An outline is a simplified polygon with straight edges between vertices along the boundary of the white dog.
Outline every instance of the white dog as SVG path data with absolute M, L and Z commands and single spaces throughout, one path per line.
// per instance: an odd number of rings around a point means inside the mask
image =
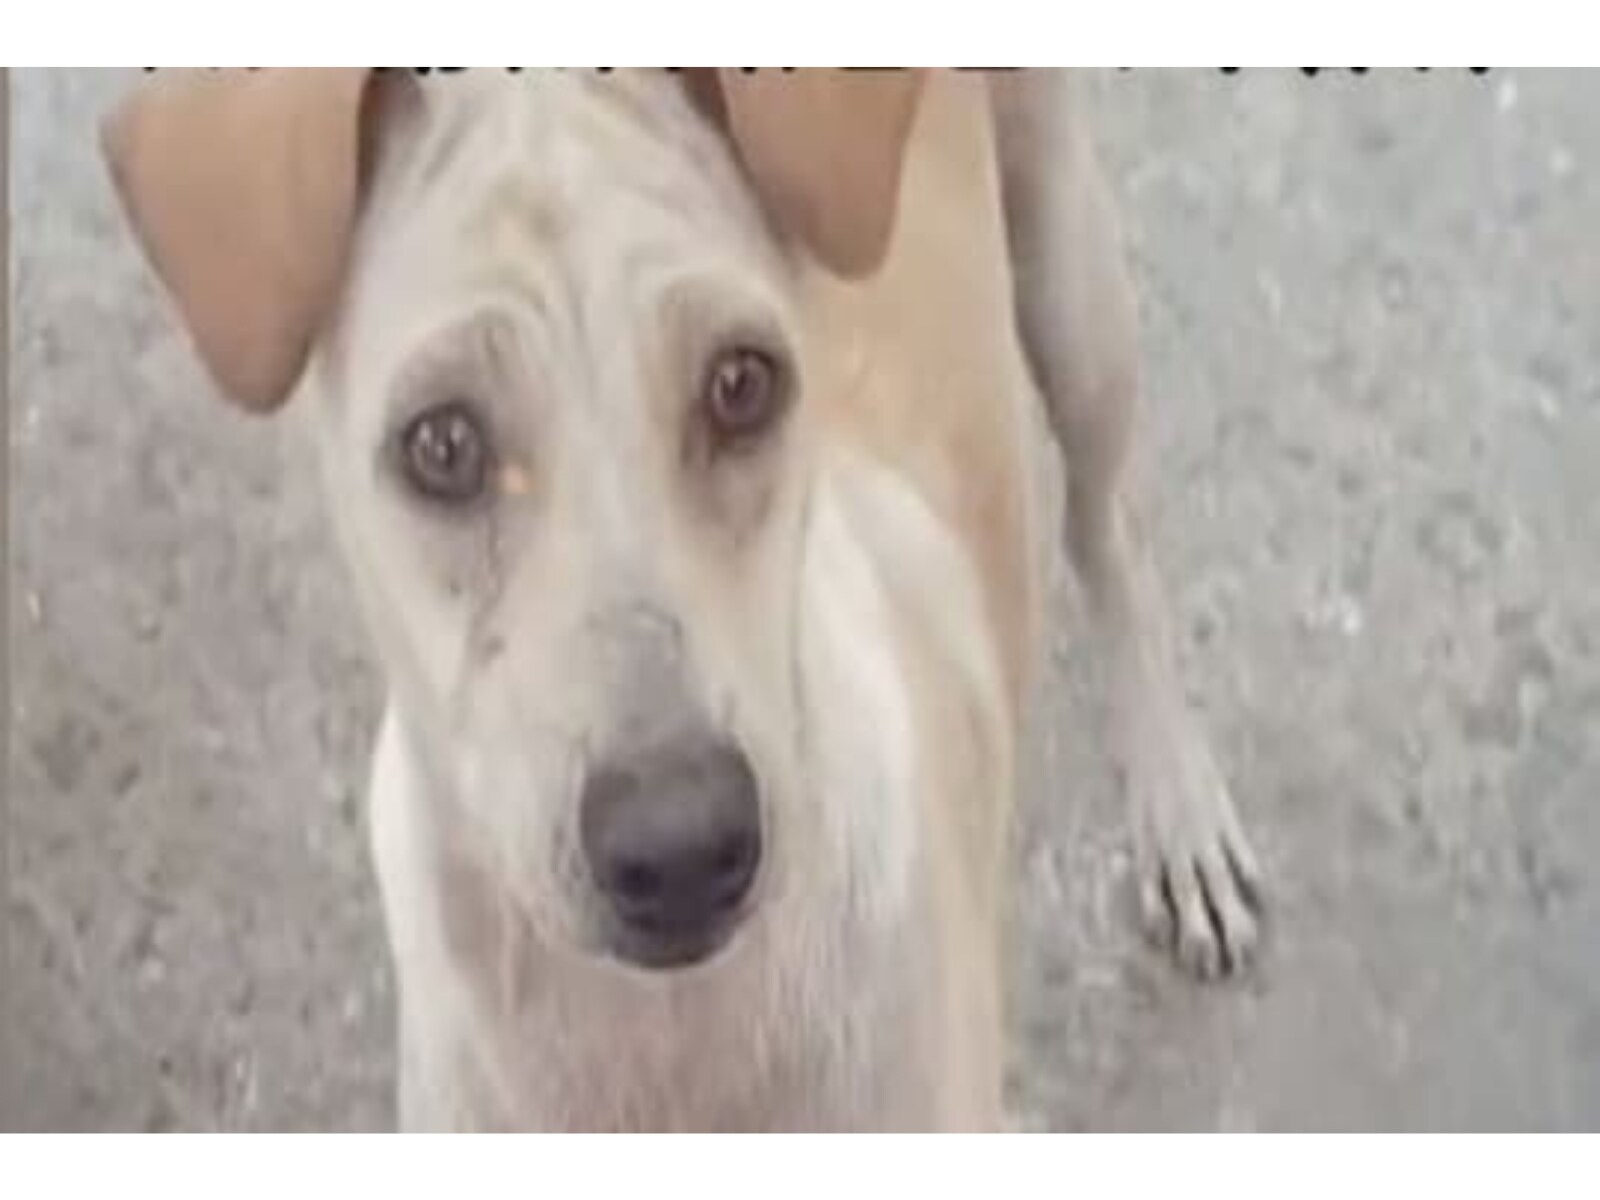
M 1002 1124 L 1004 845 L 1036 639 L 1040 562 L 1028 429 L 1041 394 L 1065 458 L 1073 558 L 1094 610 L 1112 689 L 1110 726 L 1133 810 L 1143 913 L 1189 967 L 1208 976 L 1243 964 L 1256 941 L 1256 869 L 1224 784 L 1178 688 L 1162 594 L 1131 513 L 1126 476 L 1138 390 L 1135 318 L 1107 191 L 1062 73 L 909 71 L 725 72 L 210 71 L 154 75 L 108 122 L 104 146 L 131 222 L 222 393 L 259 412 L 296 399 L 324 464 L 328 507 L 391 685 L 370 788 L 375 859 L 400 990 L 402 1124 L 439 1129 L 991 1129 Z

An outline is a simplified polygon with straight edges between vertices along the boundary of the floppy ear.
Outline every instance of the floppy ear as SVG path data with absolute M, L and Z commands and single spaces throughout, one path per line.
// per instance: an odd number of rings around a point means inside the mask
M 363 112 L 373 69 L 207 69 L 164 72 L 151 77 L 112 113 L 101 129 L 102 150 L 124 209 L 149 261 L 171 294 L 203 362 L 222 391 L 247 409 L 266 412 L 282 404 L 297 383 L 320 327 L 332 309 L 346 269 L 359 201 Z
M 924 71 L 908 69 L 716 70 L 714 96 L 706 70 L 691 79 L 691 92 L 724 126 L 761 201 L 776 224 L 800 239 L 824 265 L 849 278 L 870 274 L 884 259 L 894 226 L 905 146 L 915 117 Z

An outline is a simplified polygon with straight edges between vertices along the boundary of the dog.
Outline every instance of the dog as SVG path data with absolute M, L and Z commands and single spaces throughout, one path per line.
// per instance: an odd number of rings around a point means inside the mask
M 1067 72 L 930 70 L 414 72 L 355 70 L 208 70 L 152 75 L 107 117 L 102 148 L 127 219 L 219 392 L 249 411 L 298 413 L 321 466 L 328 512 L 390 687 L 370 778 L 369 830 L 399 994 L 399 1122 L 415 1130 L 990 1130 L 1004 1127 L 1003 932 L 1008 824 L 1039 643 L 1043 555 L 1061 521 L 1108 680 L 1108 731 L 1130 805 L 1142 919 L 1200 977 L 1242 969 L 1259 943 L 1260 870 L 1204 733 L 1181 696 L 1167 610 L 1130 481 L 1140 395 L 1136 311 L 1110 192 Z M 1031 446 L 1052 429 L 1066 478 L 1066 514 L 1044 512 Z

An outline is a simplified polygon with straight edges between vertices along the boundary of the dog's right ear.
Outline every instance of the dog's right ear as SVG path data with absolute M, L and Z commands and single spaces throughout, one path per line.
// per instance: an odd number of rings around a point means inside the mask
M 318 332 L 331 312 L 346 272 L 360 198 L 365 116 L 375 76 L 374 69 L 207 69 L 164 72 L 152 76 L 110 115 L 101 129 L 102 147 L 121 203 L 148 259 L 168 290 L 207 369 L 222 392 L 245 408 L 262 413 L 280 407 L 297 384 Z
M 774 222 L 803 243 L 825 266 L 843 276 L 858 278 L 875 272 L 887 254 L 897 216 L 903 163 L 926 72 L 919 68 L 759 70 L 689 68 L 684 76 L 691 99 L 728 137 L 759 199 Z

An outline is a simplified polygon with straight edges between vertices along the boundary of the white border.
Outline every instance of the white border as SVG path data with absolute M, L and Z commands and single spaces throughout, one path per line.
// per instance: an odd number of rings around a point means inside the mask
M 457 62 L 463 65 L 505 64 L 509 50 L 525 65 L 945 65 L 1252 66 L 1351 63 L 1373 66 L 1568 65 L 1600 62 L 1593 6 L 1542 0 L 1496 3 L 1435 0 L 1349 0 L 1314 6 L 1259 0 L 1115 0 L 1099 5 L 992 0 L 961 4 L 919 0 L 794 0 L 782 6 L 750 0 L 578 0 L 491 4 L 478 0 L 425 4 L 398 0 L 265 0 L 251 7 L 200 0 L 14 0 L 0 5 L 0 47 L 11 65 L 331 65 Z
M 304 1195 L 358 1197 L 597 1197 L 789 1200 L 825 1197 L 1013 1198 L 1087 1196 L 1137 1200 L 1145 1196 L 1326 1200 L 1464 1192 L 1494 1197 L 1585 1195 L 1592 1187 L 1600 1157 L 1600 1137 L 1356 1137 L 1332 1141 L 1300 1136 L 1253 1139 L 1247 1147 L 1236 1139 L 1167 1136 L 836 1138 L 755 1137 L 707 1139 L 685 1136 L 630 1139 L 626 1148 L 600 1138 L 445 1138 L 179 1136 L 100 1138 L 92 1152 L 52 1136 L 0 1138 L 0 1157 L 8 1196 L 119 1196 L 149 1191 L 166 1199 L 283 1200 Z

